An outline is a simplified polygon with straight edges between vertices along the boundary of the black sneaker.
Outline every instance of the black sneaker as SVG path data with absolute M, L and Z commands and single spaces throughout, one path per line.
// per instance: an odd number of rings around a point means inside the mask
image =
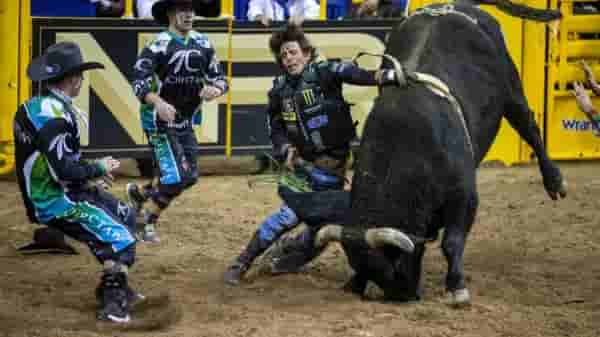
M 126 290 L 128 302 L 130 307 L 132 307 L 139 303 L 143 302 L 146 298 L 142 293 L 138 292 L 130 287 L 128 286 Z
M 146 296 L 130 287 L 131 286 L 127 286 L 126 292 L 127 294 L 127 299 L 130 307 L 132 307 L 139 303 L 143 302 L 146 298 Z M 96 298 L 100 306 L 103 306 L 103 293 L 101 287 L 96 288 Z
M 143 205 L 148 199 L 148 198 L 140 189 L 137 184 L 133 183 L 129 183 L 126 185 L 126 189 L 128 200 L 132 207 L 138 212 L 142 209 Z
M 125 273 L 120 272 L 116 273 L 105 273 L 102 277 L 101 283 L 96 290 L 96 294 L 99 305 L 97 312 L 97 317 L 99 320 L 108 321 L 116 323 L 127 323 L 130 321 L 129 308 L 130 298 L 133 294 L 127 284 L 127 278 Z

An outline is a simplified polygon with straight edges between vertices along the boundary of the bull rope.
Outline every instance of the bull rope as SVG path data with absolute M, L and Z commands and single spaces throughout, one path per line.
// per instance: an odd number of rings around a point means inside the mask
M 425 7 L 416 10 L 410 17 L 420 15 L 428 15 L 434 17 L 439 16 L 443 16 L 449 14 L 455 14 L 463 17 L 472 23 L 476 25 L 478 24 L 478 20 L 470 16 L 465 13 L 455 10 L 455 6 L 451 4 L 447 4 L 437 8 Z
M 461 125 L 464 131 L 468 147 L 472 157 L 475 158 L 474 151 L 470 135 L 461 105 L 452 93 L 449 87 L 441 80 L 433 75 L 417 72 L 406 72 L 400 63 L 395 57 L 388 54 L 377 54 L 366 52 L 360 52 L 353 58 L 352 62 L 356 64 L 358 59 L 365 55 L 381 57 L 391 62 L 393 65 L 397 80 L 400 88 L 407 88 L 411 82 L 421 83 L 432 92 L 436 95 L 449 101 L 449 102 L 457 113 L 461 122 Z

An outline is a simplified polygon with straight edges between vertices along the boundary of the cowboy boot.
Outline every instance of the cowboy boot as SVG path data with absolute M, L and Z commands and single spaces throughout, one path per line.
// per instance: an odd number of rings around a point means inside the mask
M 270 263 L 270 271 L 272 274 L 295 273 L 303 271 L 306 265 L 322 253 L 323 249 L 318 249 L 314 247 L 314 238 L 320 227 L 310 227 L 310 226 L 297 236 L 286 240 L 273 252 Z
M 127 323 L 130 321 L 129 308 L 132 297 L 128 292 L 129 288 L 127 281 L 127 275 L 123 272 L 105 271 L 102 277 L 101 282 L 96 291 L 96 295 L 98 303 L 97 316 L 98 320 L 108 321 L 116 323 Z
M 265 251 L 269 247 L 268 243 L 260 238 L 258 230 L 253 236 L 247 246 L 228 268 L 224 274 L 224 282 L 231 285 L 239 285 L 241 279 L 247 271 L 256 257 Z

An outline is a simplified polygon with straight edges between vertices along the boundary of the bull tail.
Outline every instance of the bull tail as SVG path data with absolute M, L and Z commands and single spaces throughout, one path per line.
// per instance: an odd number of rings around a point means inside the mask
M 489 0 L 484 3 L 489 3 L 495 5 L 495 7 L 509 15 L 517 17 L 524 19 L 542 22 L 548 22 L 560 19 L 563 15 L 557 10 L 543 9 L 539 9 L 531 7 L 524 5 L 514 3 L 509 0 Z
M 406 234 L 396 229 L 387 227 L 383 228 L 364 229 L 350 228 L 343 229 L 341 225 L 328 225 L 320 229 L 315 239 L 315 246 L 321 250 L 331 242 L 339 242 L 346 243 L 352 246 L 358 245 L 361 246 L 367 246 L 370 248 L 380 248 L 386 245 L 394 246 L 408 253 L 413 253 L 415 249 L 415 242 Z

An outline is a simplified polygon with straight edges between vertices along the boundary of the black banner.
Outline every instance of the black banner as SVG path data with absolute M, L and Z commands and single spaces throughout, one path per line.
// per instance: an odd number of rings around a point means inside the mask
M 58 41 L 71 40 L 80 45 L 86 59 L 104 63 L 107 69 L 98 71 L 87 72 L 82 93 L 75 103 L 90 114 L 89 132 L 81 138 L 86 155 L 93 157 L 109 154 L 118 157 L 147 157 L 149 151 L 139 118 L 139 105 L 129 84 L 134 64 L 140 50 L 154 35 L 165 29 L 148 20 L 33 18 L 33 57 L 37 56 L 50 45 Z M 226 71 L 231 60 L 231 142 L 233 154 L 255 154 L 270 149 L 264 109 L 273 80 L 280 72 L 269 50 L 268 41 L 272 33 L 279 26 L 267 27 L 251 22 L 233 22 L 232 36 L 228 33 L 228 21 L 198 21 L 195 26 L 196 31 L 206 34 L 216 50 L 223 67 Z M 304 28 L 312 42 L 318 49 L 322 57 L 348 60 L 360 51 L 382 52 L 385 35 L 391 28 L 393 21 L 316 21 L 305 23 Z M 200 152 L 204 154 L 225 154 L 227 141 L 227 96 L 214 103 L 203 105 L 203 125 L 196 131 L 200 144 Z M 345 90 L 345 97 L 354 104 L 353 115 L 360 123 L 366 116 L 377 89 L 352 87 Z M 380 61 L 373 59 L 362 65 L 368 68 L 376 68 Z M 34 94 L 40 93 L 39 84 L 33 88 Z

